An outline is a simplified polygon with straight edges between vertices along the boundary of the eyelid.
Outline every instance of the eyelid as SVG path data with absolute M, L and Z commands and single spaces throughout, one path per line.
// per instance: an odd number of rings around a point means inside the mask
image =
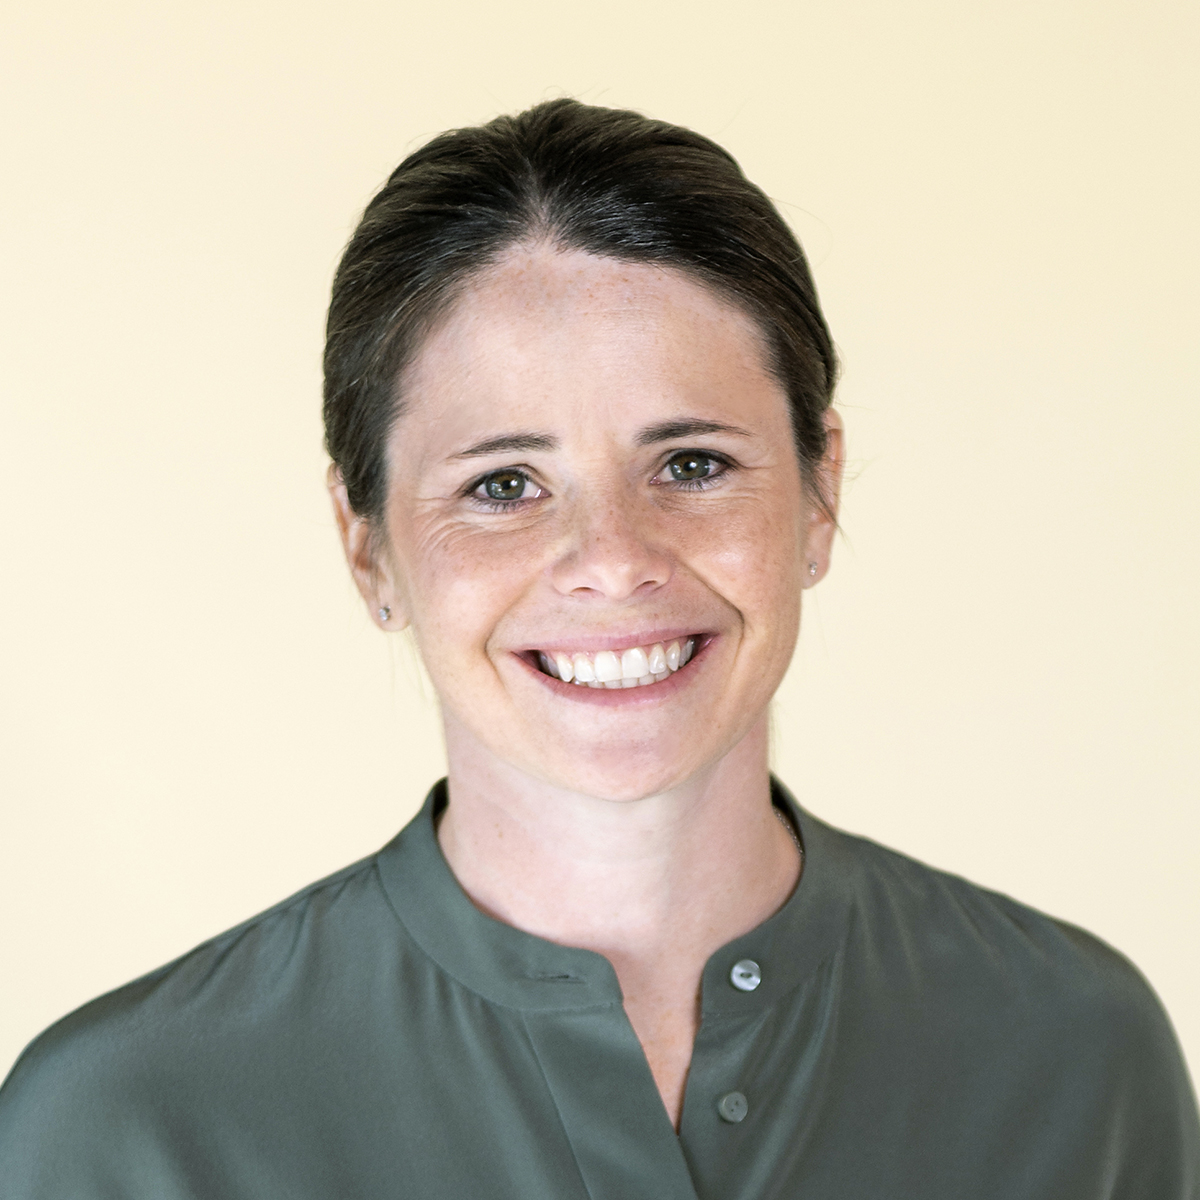
M 684 456 L 691 455 L 708 458 L 726 464 L 733 465 L 734 461 L 728 453 L 712 449 L 695 446 L 683 446 L 666 451 L 661 459 L 663 467 L 673 459 Z

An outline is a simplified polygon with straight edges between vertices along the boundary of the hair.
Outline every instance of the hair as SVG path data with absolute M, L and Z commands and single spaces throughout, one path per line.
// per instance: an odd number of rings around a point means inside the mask
M 819 499 L 815 475 L 826 448 L 824 413 L 831 402 L 837 371 L 836 356 L 801 246 L 767 196 L 747 179 L 730 153 L 696 132 L 634 113 L 558 99 L 485 124 L 443 133 L 403 160 L 368 205 L 335 274 L 327 325 L 324 398 L 326 447 L 346 487 L 350 505 L 359 516 L 381 525 L 387 486 L 387 442 L 404 405 L 398 381 L 432 327 L 470 281 L 513 245 L 545 239 L 558 248 L 681 270 L 739 306 L 753 318 L 765 337 L 771 370 L 786 392 L 802 475 Z

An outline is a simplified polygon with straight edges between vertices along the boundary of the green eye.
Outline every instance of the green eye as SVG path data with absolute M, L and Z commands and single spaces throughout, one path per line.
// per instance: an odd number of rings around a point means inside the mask
M 502 471 L 488 477 L 483 481 L 482 488 L 487 498 L 499 501 L 513 501 L 521 498 L 528 480 L 523 474 L 515 471 Z
M 690 481 L 706 478 L 713 474 L 716 464 L 715 460 L 709 456 L 695 453 L 683 453 L 672 458 L 668 464 L 670 472 L 672 478 L 678 481 Z

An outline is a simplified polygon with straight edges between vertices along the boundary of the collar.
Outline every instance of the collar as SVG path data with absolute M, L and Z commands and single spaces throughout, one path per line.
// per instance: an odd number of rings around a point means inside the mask
M 437 841 L 433 819 L 448 801 L 444 778 L 431 789 L 420 812 L 377 856 L 378 870 L 393 910 L 416 944 L 447 974 L 472 991 L 497 1004 L 528 1011 L 563 1011 L 621 1005 L 623 995 L 610 961 L 596 952 L 555 943 L 490 918 L 475 907 L 450 871 Z M 772 777 L 772 802 L 792 818 L 804 848 L 804 866 L 799 884 L 784 905 L 761 925 L 717 950 L 709 959 L 702 974 L 702 1017 L 758 1012 L 807 981 L 842 942 L 848 919 L 851 865 L 844 836 L 804 811 L 780 782 Z M 751 993 L 741 992 L 730 983 L 733 966 L 748 958 L 758 966 L 762 983 Z

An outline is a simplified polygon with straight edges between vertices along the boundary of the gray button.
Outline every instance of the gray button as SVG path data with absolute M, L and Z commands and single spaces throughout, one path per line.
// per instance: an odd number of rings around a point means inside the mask
M 759 965 L 755 961 L 748 959 L 744 959 L 737 962 L 733 967 L 730 974 L 730 981 L 735 988 L 745 992 L 751 992 L 758 988 L 761 982 L 761 974 Z
M 748 1106 L 746 1098 L 742 1093 L 735 1091 L 722 1096 L 717 1104 L 718 1113 L 723 1120 L 729 1123 L 740 1123 L 748 1113 Z

